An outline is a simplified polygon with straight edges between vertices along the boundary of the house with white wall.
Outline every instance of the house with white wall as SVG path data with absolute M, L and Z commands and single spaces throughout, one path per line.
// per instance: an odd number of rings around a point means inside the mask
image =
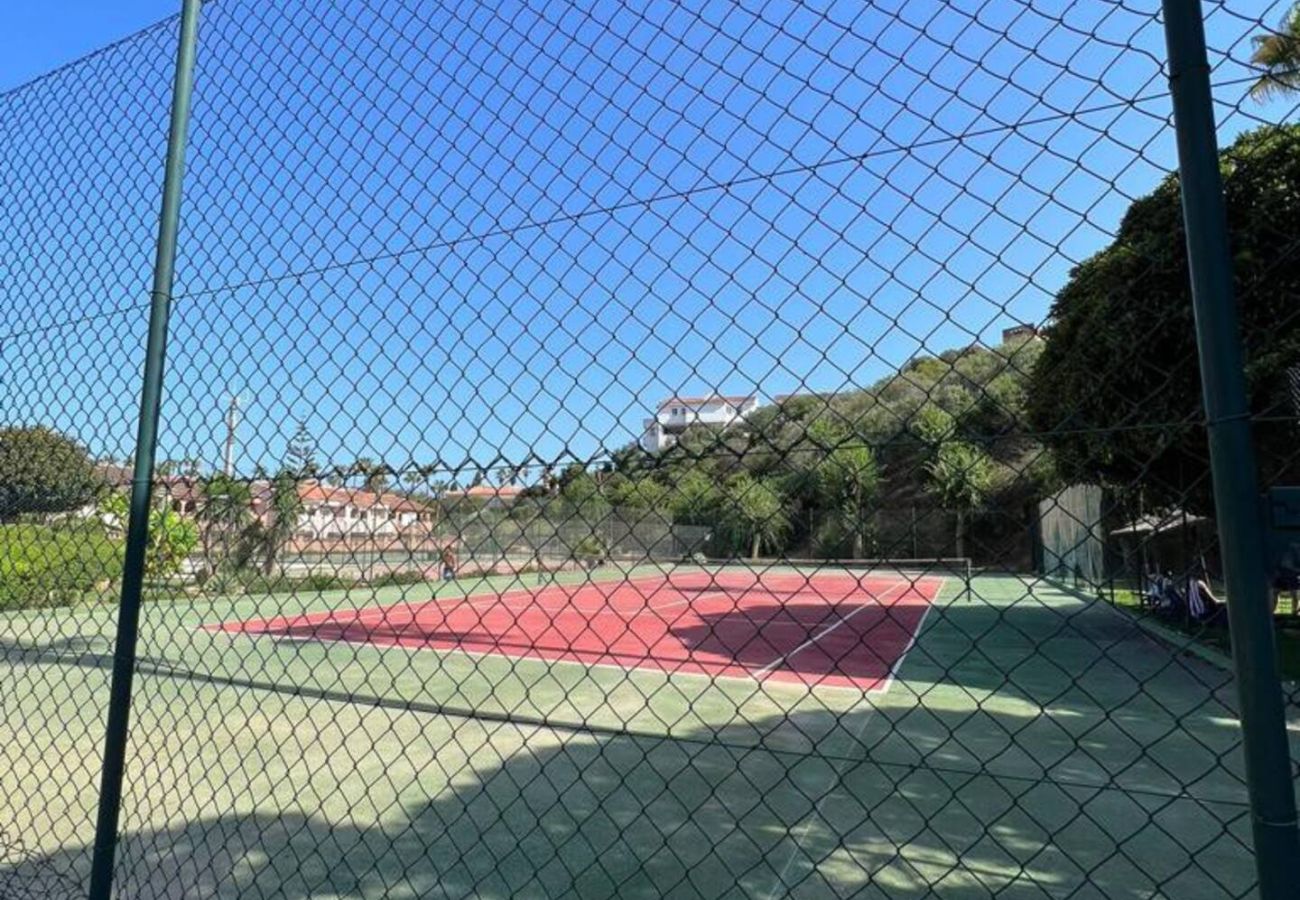
M 321 484 L 317 482 L 306 482 L 299 485 L 299 494 L 302 505 L 296 536 L 303 539 L 374 537 L 394 536 L 432 523 L 435 514 L 429 507 L 402 495 Z M 264 497 L 256 497 L 254 503 L 255 512 L 262 514 L 262 503 L 269 505 L 269 490 Z
M 661 402 L 653 418 L 645 418 L 640 443 L 642 448 L 649 452 L 659 452 L 672 446 L 687 428 L 697 425 L 725 427 L 735 424 L 759 407 L 758 395 L 732 396 L 711 394 L 698 397 L 671 397 Z

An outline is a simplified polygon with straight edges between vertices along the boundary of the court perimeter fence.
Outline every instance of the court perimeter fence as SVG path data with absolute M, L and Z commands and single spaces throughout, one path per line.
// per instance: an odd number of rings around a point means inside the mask
M 719 0 L 581 3 L 570 0 L 178 0 L 181 13 L 0 97 L 0 897 L 443 897 L 1294 898 L 1300 879 L 1294 788 L 1300 773 L 1300 648 L 1299 480 L 1300 10 L 1288 1 L 1126 3 Z

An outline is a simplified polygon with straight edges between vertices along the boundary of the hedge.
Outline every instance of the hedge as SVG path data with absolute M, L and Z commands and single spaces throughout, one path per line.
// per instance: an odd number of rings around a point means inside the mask
M 89 524 L 54 526 L 31 524 L 0 524 L 0 611 L 35 607 L 65 605 L 107 591 L 120 576 L 122 565 L 122 544 L 97 526 Z

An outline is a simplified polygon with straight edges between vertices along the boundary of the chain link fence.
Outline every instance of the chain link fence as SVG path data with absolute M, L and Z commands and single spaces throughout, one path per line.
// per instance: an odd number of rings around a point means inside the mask
M 185 12 L 0 98 L 0 897 L 510 897 L 1217 898 L 1293 896 L 1300 652 L 1299 576 L 1277 552 L 1243 570 L 1233 540 L 1259 525 L 1221 512 L 1208 438 L 1248 423 L 1272 547 L 1287 544 L 1297 463 L 1300 12 L 1288 2 L 1167 3 L 1170 13 L 1118 3 L 568 2 L 447 0 L 187 0 Z M 1231 258 L 1218 260 L 1189 209 L 1218 192 L 1186 169 L 1216 136 L 1174 118 L 1169 55 L 1203 13 Z M 1193 313 L 1192 279 L 1217 262 L 1232 266 L 1248 413 L 1206 415 L 1223 371 Z M 149 383 L 162 390 L 156 441 L 136 423 L 151 423 Z M 1195 66 L 1172 81 L 1194 92 Z

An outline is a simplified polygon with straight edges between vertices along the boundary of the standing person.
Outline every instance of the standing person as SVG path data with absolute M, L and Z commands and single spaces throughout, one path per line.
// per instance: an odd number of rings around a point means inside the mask
M 442 573 L 441 573 L 443 581 L 450 581 L 455 579 L 457 564 L 455 552 L 450 543 L 443 545 L 441 553 Z

